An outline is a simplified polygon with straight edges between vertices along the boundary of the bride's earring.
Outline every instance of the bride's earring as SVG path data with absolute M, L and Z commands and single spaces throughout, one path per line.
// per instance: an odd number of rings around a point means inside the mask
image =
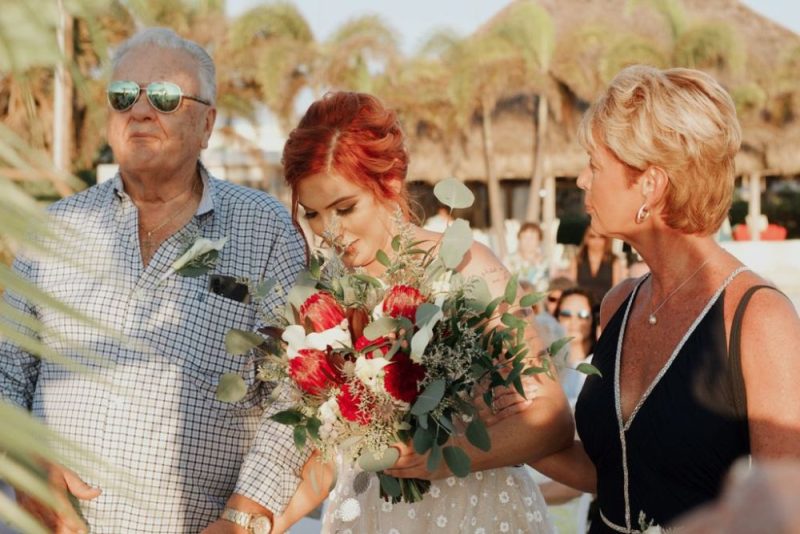
M 635 217 L 635 221 L 637 224 L 641 224 L 650 216 L 650 211 L 646 203 L 643 203 L 637 212 Z

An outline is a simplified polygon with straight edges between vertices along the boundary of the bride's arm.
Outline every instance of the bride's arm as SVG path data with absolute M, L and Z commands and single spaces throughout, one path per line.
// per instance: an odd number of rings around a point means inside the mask
M 531 466 L 541 473 L 561 483 L 588 493 L 596 493 L 596 468 L 587 455 L 580 441 L 574 440 L 571 446 L 554 454 L 530 463 Z
M 535 388 L 537 392 L 531 402 L 520 405 L 515 413 L 488 427 L 492 447 L 487 453 L 471 445 L 462 437 L 454 437 L 455 444 L 463 448 L 470 458 L 472 471 L 533 462 L 571 446 L 574 434 L 574 424 L 567 400 L 557 381 L 542 374 L 525 377 L 526 389 Z M 466 277 L 479 276 L 487 282 L 491 294 L 502 294 L 510 274 L 486 247 L 475 245 L 461 270 Z M 400 477 L 439 478 L 450 474 L 442 464 L 435 474 L 425 470 L 426 457 L 417 455 L 410 446 L 400 446 L 401 456 L 389 474 Z M 525 333 L 530 347 L 530 354 L 536 354 L 543 348 L 531 325 Z
M 334 467 L 329 463 L 323 462 L 315 451 L 304 465 L 301 476 L 302 480 L 286 509 L 280 515 L 275 518 L 272 534 L 280 534 L 286 531 L 294 524 L 316 508 L 324 501 L 328 494 L 334 479 Z

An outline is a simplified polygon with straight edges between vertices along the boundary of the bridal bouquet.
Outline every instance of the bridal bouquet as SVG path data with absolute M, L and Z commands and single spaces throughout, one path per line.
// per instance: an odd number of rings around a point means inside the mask
M 293 401 L 293 407 L 272 416 L 277 422 L 292 426 L 296 447 L 314 447 L 328 461 L 338 454 L 379 476 L 382 498 L 413 503 L 421 499 L 431 483 L 421 479 L 397 479 L 381 472 L 395 463 L 399 453 L 391 444 L 409 440 L 418 454 L 429 453 L 427 466 L 432 472 L 443 461 L 457 477 L 470 473 L 470 460 L 464 451 L 447 440 L 455 434 L 464 434 L 470 443 L 485 451 L 492 445 L 476 404 L 480 398 L 491 407 L 494 386 L 512 386 L 524 396 L 522 376 L 551 372 L 551 354 L 556 354 L 568 340 L 560 340 L 538 355 L 539 365 L 531 365 L 525 331 L 528 321 L 519 310 L 533 306 L 543 296 L 531 294 L 518 299 L 516 277 L 508 282 L 504 294 L 493 299 L 483 278 L 465 278 L 455 271 L 473 241 L 467 222 L 456 219 L 437 245 L 415 241 L 406 225 L 391 243 L 392 253 L 378 252 L 377 259 L 387 268 L 382 280 L 345 267 L 337 256 L 326 260 L 315 257 L 287 295 L 287 304 L 277 324 L 261 331 L 268 337 L 240 331 L 230 331 L 226 341 L 230 351 L 243 354 L 255 350 L 259 379 L 277 384 Z M 471 205 L 472 195 L 461 183 L 454 180 L 438 183 L 435 193 L 442 203 L 458 208 Z M 218 397 L 234 401 L 245 390 L 238 375 L 222 376 Z

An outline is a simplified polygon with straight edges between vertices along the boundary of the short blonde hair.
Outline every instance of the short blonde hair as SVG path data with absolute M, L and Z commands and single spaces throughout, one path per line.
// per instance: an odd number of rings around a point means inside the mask
M 666 171 L 670 182 L 665 198 L 664 221 L 672 228 L 691 234 L 709 235 L 718 229 L 727 215 L 731 204 L 735 174 L 734 158 L 741 144 L 741 132 L 732 99 L 716 80 L 702 71 L 680 68 L 662 70 L 646 66 L 636 65 L 624 69 L 612 80 L 605 94 L 596 101 L 585 114 L 579 130 L 579 140 L 586 149 L 595 149 L 600 142 L 626 165 L 641 172 L 651 166 L 658 166 Z

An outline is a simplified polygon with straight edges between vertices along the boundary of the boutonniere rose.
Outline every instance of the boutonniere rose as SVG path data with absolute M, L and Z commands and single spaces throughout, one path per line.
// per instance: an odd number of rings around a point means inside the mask
M 216 240 L 211 240 L 207 238 L 199 237 L 191 243 L 172 265 L 168 271 L 161 277 L 161 282 L 174 273 L 181 276 L 192 277 L 198 277 L 210 271 L 214 266 L 221 250 L 227 241 L 227 236 Z

